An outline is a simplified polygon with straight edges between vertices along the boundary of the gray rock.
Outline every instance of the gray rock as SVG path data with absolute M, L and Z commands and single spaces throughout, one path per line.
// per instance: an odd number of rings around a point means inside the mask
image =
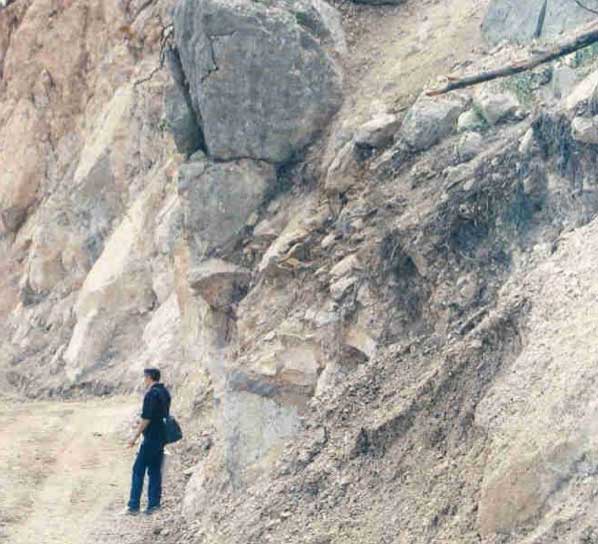
M 224 309 L 228 307 L 235 301 L 243 297 L 247 290 L 251 276 L 250 271 L 238 266 L 219 259 L 209 259 L 189 271 L 188 282 L 191 287 L 196 292 L 213 308 Z
M 172 84 L 166 88 L 164 96 L 164 109 L 166 122 L 173 136 L 176 147 L 179 152 L 187 156 L 202 148 L 204 144 L 201 129 L 197 122 L 194 112 L 190 104 L 178 85 Z
M 481 130 L 487 125 L 484 119 L 480 117 L 476 111 L 472 109 L 464 112 L 459 117 L 457 123 L 457 127 L 459 132 L 471 131 L 476 131 Z
M 577 141 L 590 144 L 598 144 L 598 120 L 596 117 L 588 118 L 577 117 L 573 119 L 571 126 L 573 138 Z
M 589 108 L 593 109 L 598 101 L 598 70 L 591 73 L 577 85 L 564 101 L 564 105 L 567 111 L 575 113 L 577 110 Z
M 347 53 L 347 46 L 341 17 L 338 11 L 324 0 L 270 0 L 270 5 L 284 5 L 296 18 L 301 25 L 311 30 L 318 38 L 320 42 L 330 47 L 339 55 L 343 55 Z
M 329 49 L 338 48 L 338 28 L 332 30 L 327 22 L 336 14 L 329 6 L 322 12 L 323 3 L 309 2 L 274 4 L 236 0 L 181 0 L 176 7 L 174 20 L 176 39 L 194 110 L 201 119 L 208 155 L 220 159 L 250 158 L 278 163 L 286 161 L 312 141 L 339 108 L 342 101 L 342 79 L 340 70 Z M 288 7 L 292 5 L 297 6 L 292 12 Z
M 358 278 L 354 276 L 347 276 L 349 277 L 344 277 L 335 281 L 330 284 L 330 293 L 332 297 L 335 301 L 340 301 L 345 295 L 357 282 Z
M 494 125 L 510 117 L 515 115 L 519 108 L 519 104 L 515 98 L 510 94 L 504 93 L 500 93 L 488 91 L 478 96 L 475 101 L 480 113 L 486 122 L 490 125 Z
M 266 398 L 273 395 L 272 387 L 250 379 L 238 372 L 228 378 L 228 389 L 222 401 L 221 422 L 223 433 L 225 465 L 233 484 L 242 484 L 249 468 L 259 463 L 267 454 L 280 448 L 300 430 L 301 425 L 297 407 L 280 404 L 273 398 Z
M 354 139 L 355 144 L 359 146 L 366 147 L 380 148 L 391 143 L 393 138 L 400 126 L 400 121 L 396 115 L 388 114 L 380 114 L 362 126 L 356 133 Z
M 550 88 L 552 93 L 555 98 L 560 99 L 569 95 L 572 91 L 577 83 L 578 77 L 576 70 L 564 64 L 554 67 L 552 78 L 550 84 Z
M 482 26 L 482 32 L 489 43 L 497 43 L 504 40 L 520 43 L 525 43 L 537 38 L 552 39 L 564 31 L 569 30 L 595 19 L 594 15 L 578 6 L 571 0 L 528 0 L 524 1 L 516 0 L 493 0 L 490 4 Z
M 325 190 L 327 194 L 340 194 L 344 193 L 352 187 L 357 180 L 358 165 L 356 159 L 356 150 L 354 142 L 350 141 L 342 147 L 327 170 L 325 182 Z
M 457 148 L 457 152 L 460 160 L 464 162 L 471 160 L 479 154 L 483 148 L 483 138 L 479 133 L 473 132 L 468 132 L 461 137 Z
M 453 131 L 456 125 L 456 121 L 465 108 L 465 102 L 459 98 L 453 97 L 438 99 L 433 99 L 422 96 L 413 106 L 405 118 L 401 127 L 400 133 L 403 139 L 415 150 L 420 151 L 430 148 Z
M 180 166 L 178 178 L 178 193 L 181 198 L 184 216 L 184 229 L 194 257 L 200 260 L 213 250 L 234 241 L 241 232 L 252 214 L 258 210 L 268 192 L 275 185 L 276 176 L 274 166 L 262 161 L 242 160 L 223 163 L 215 163 L 200 158 Z

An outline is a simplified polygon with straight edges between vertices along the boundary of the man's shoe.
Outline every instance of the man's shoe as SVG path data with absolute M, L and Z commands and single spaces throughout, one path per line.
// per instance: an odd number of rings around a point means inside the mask
M 135 509 L 128 507 L 121 513 L 124 515 L 131 516 L 135 516 L 139 514 L 140 512 L 140 510 L 139 509 Z
M 148 507 L 144 512 L 145 515 L 151 515 L 155 513 L 160 510 L 161 507 L 159 506 L 154 506 L 152 507 Z

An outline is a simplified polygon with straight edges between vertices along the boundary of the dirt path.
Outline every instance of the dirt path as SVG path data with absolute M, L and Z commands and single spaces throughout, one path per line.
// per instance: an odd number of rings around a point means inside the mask
M 138 405 L 138 399 L 121 399 L 78 402 L 55 402 L 11 403 L 0 399 L 0 512 L 0 541 L 12 544 L 30 544 L 37 541 L 43 544 L 87 544 L 92 530 L 107 512 L 124 503 L 128 490 L 130 469 L 134 451 L 127 449 L 124 443 L 127 427 Z

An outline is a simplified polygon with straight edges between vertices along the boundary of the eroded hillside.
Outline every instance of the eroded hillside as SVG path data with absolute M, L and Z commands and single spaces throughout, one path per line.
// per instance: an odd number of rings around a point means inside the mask
M 513 62 L 591 21 L 594 15 L 570 1 L 527 2 L 462 0 L 385 5 L 329 4 L 321 0 L 90 2 L 16 0 L 0 8 L 0 183 L 2 275 L 0 380 L 13 395 L 57 398 L 134 392 L 141 369 L 154 361 L 163 369 L 189 431 L 188 447 L 175 452 L 187 482 L 151 529 L 135 532 L 135 520 L 114 521 L 114 533 L 126 541 L 221 543 L 296 542 L 316 543 L 595 542 L 596 449 L 594 433 L 595 334 L 596 173 L 598 64 L 592 46 L 528 73 L 433 98 L 424 93 L 445 75 L 471 73 Z M 109 525 L 104 515 L 93 538 Z

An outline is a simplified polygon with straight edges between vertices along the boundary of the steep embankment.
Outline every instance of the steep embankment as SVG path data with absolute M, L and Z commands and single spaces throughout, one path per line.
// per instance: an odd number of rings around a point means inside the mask
M 57 397 L 133 390 L 143 366 L 158 361 L 175 393 L 177 413 L 186 419 L 187 442 L 175 456 L 181 469 L 165 512 L 154 521 L 120 520 L 113 513 L 122 499 L 110 490 L 91 509 L 94 515 L 48 536 L 72 539 L 117 537 L 126 542 L 262 543 L 501 542 L 592 542 L 596 459 L 591 392 L 598 377 L 592 357 L 596 183 L 596 65 L 591 49 L 530 73 L 435 99 L 421 95 L 422 86 L 444 73 L 482 70 L 530 52 L 528 48 L 495 43 L 553 37 L 590 17 L 587 12 L 569 2 L 450 1 L 382 6 L 330 5 L 319 0 L 100 2 L 15 1 L 0 10 L 1 107 L 0 112 L 0 250 L 2 254 L 0 380 L 19 394 Z M 24 538 L 42 516 L 69 519 L 78 509 L 56 484 L 54 473 L 9 498 L 48 506 L 9 523 L 12 538 Z M 80 462 L 93 457 L 76 434 L 69 442 L 76 470 L 65 489 L 85 486 L 91 477 Z M 13 425 L 37 426 L 26 411 L 58 407 L 24 405 Z M 52 453 L 58 445 L 42 432 L 34 444 Z M 76 405 L 81 411 L 64 416 L 77 428 L 89 405 Z M 111 403 L 99 405 L 98 426 L 113 412 Z M 127 495 L 123 460 L 118 495 Z M 58 473 L 63 455 L 47 462 Z M 20 464 L 10 478 L 26 478 Z M 153 72 L 162 58 L 168 70 Z M 117 456 L 115 441 L 105 451 Z

